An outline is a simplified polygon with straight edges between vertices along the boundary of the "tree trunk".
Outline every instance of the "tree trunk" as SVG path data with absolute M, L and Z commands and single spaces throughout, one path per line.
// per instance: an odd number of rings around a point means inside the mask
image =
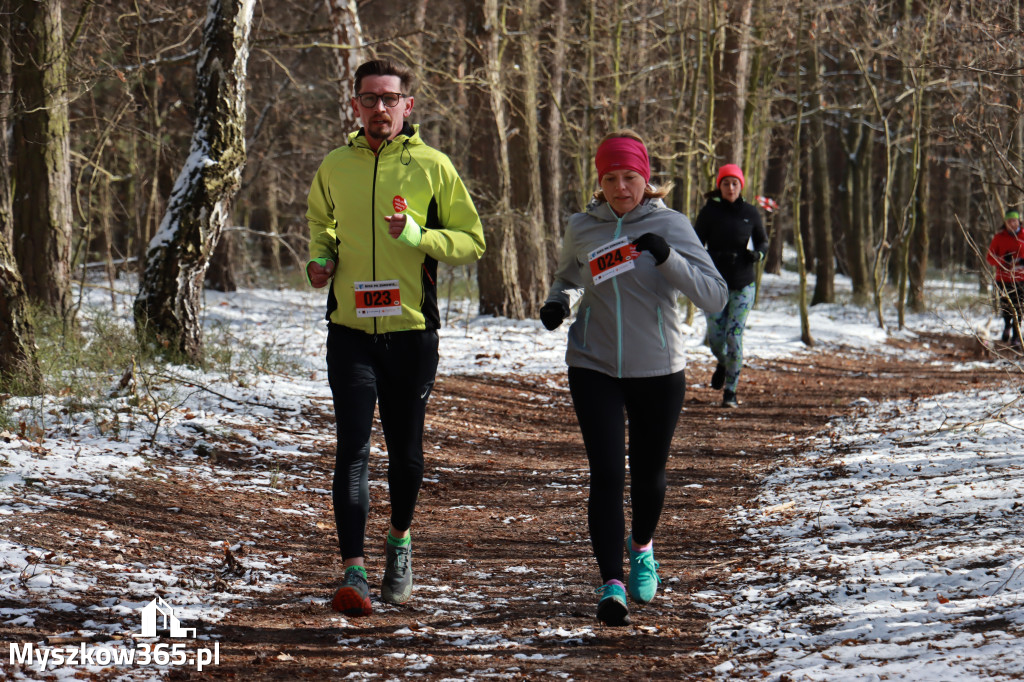
M 782 198 L 785 192 L 789 159 L 796 155 L 792 151 L 790 138 L 780 132 L 772 136 L 764 186 L 766 196 L 778 200 Z M 785 241 L 785 221 L 781 220 L 779 213 L 786 213 L 780 202 L 780 209 L 772 215 L 771 222 L 772 228 L 769 232 L 769 248 L 765 258 L 764 271 L 769 273 L 778 275 L 782 272 L 783 248 Z M 794 221 L 798 218 L 792 208 L 789 213 Z M 787 202 L 792 206 L 792 201 Z
M 40 371 L 35 355 L 34 333 L 28 314 L 28 303 L 23 285 L 6 237 L 6 225 L 0 224 L 0 389 L 22 392 L 31 394 L 37 392 L 40 382 Z
M 200 318 L 201 287 L 210 258 L 229 216 L 230 204 L 239 186 L 245 159 L 245 87 L 249 37 L 255 0 L 209 0 L 197 68 L 195 113 L 196 119 L 188 160 L 175 182 L 161 226 L 149 244 L 146 267 L 135 305 L 135 323 L 139 333 L 194 363 L 202 357 L 202 331 Z
M 875 110 L 881 122 L 884 135 L 885 167 L 885 178 L 882 196 L 882 210 L 880 220 L 880 233 L 877 240 L 877 247 L 872 268 L 872 284 L 876 319 L 880 329 L 886 329 L 883 310 L 883 291 L 888 259 L 891 247 L 889 240 L 889 222 L 894 176 L 896 169 L 895 156 L 897 151 L 892 139 L 891 127 L 882 105 L 879 94 L 872 80 L 872 71 L 868 68 L 862 55 L 855 49 L 851 49 L 851 54 L 856 61 L 861 74 L 870 93 Z
M 544 8 L 554 22 L 553 33 L 550 39 L 551 51 L 547 64 L 547 90 L 549 99 L 545 112 L 545 140 L 543 156 L 543 184 L 544 220 L 546 227 L 544 238 L 546 243 L 548 271 L 545 276 L 550 280 L 556 270 L 559 256 L 564 219 L 563 215 L 562 130 L 563 87 L 566 61 L 566 22 L 567 0 L 554 0 Z
M 807 270 L 804 255 L 805 254 L 800 226 L 802 176 L 801 153 L 801 138 L 804 103 L 804 91 L 802 78 L 797 69 L 797 96 L 796 100 L 797 108 L 793 147 L 793 166 L 796 176 L 793 181 L 794 195 L 792 202 L 794 214 L 794 246 L 796 251 L 799 280 L 798 302 L 801 324 L 801 341 L 808 346 L 814 346 L 814 341 L 810 330 L 807 297 Z M 803 48 L 804 30 L 804 8 L 801 0 L 797 34 L 797 43 L 798 51 Z
M 542 183 L 538 170 L 541 166 L 540 121 L 539 117 L 540 87 L 538 0 L 523 0 L 520 5 L 521 19 L 519 45 L 522 81 L 516 99 L 521 101 L 518 118 L 523 132 L 511 140 L 515 152 L 509 159 L 515 164 L 510 167 L 510 190 L 516 222 L 516 237 L 518 252 L 519 278 L 524 316 L 531 318 L 536 316 L 546 297 L 548 278 L 547 249 L 543 227 Z
M 205 277 L 205 287 L 212 290 L 224 292 L 236 292 L 238 287 L 235 272 L 239 261 L 238 236 L 237 232 L 223 231 L 213 251 Z
M 353 88 L 355 72 L 366 58 L 366 51 L 362 48 L 363 38 L 356 0 L 325 0 L 328 16 L 330 21 L 332 40 L 336 45 L 345 47 L 336 47 L 333 52 L 335 59 L 338 81 L 338 95 L 341 138 L 349 132 L 358 129 L 359 123 L 351 104 L 351 98 L 354 94 Z
M 870 299 L 870 286 L 869 261 L 871 237 L 870 187 L 864 183 L 872 177 L 865 169 L 871 167 L 871 130 L 869 126 L 861 123 L 851 123 L 851 129 L 847 136 L 847 159 L 845 183 L 846 191 L 841 195 L 844 206 L 844 214 L 846 221 L 846 239 L 845 260 L 847 273 L 850 278 L 854 304 L 863 305 Z
M 282 236 L 280 228 L 280 209 L 279 205 L 280 185 L 280 173 L 274 168 L 266 175 L 266 185 L 267 199 L 266 203 L 267 223 L 267 231 L 269 235 L 269 266 L 276 278 L 280 279 L 282 275 L 282 261 L 281 254 Z
M 12 213 L 11 206 L 7 124 L 0 126 L 0 390 L 16 389 L 15 382 L 20 382 L 24 393 L 34 393 L 38 390 L 41 377 L 35 353 L 34 333 L 28 314 L 28 302 L 17 264 L 9 246 L 12 235 Z M 10 83 L 11 67 L 9 45 L 9 34 L 5 24 L 0 39 L 0 121 L 7 121 L 10 111 Z M 4 11 L 8 9 L 5 2 L 1 7 Z
M 12 198 L 13 253 L 19 267 L 27 295 L 63 318 L 71 311 L 70 278 L 72 238 L 72 216 L 70 186 L 70 158 L 65 51 L 60 0 L 6 0 L 11 25 L 13 142 L 12 157 L 15 161 L 12 172 L 16 193 Z
M 490 228 L 486 237 L 488 247 L 477 268 L 480 313 L 516 319 L 524 318 L 524 308 L 518 276 L 518 255 L 511 205 L 509 143 L 508 136 L 509 130 L 505 91 L 507 75 L 503 65 L 503 52 L 507 43 L 503 38 L 504 25 L 497 0 L 484 0 L 482 24 L 474 29 L 481 48 L 483 86 L 480 116 L 490 115 L 489 123 L 493 134 L 477 136 L 480 143 L 490 139 L 489 154 L 481 147 L 482 156 L 473 160 L 483 165 L 479 168 L 486 180 L 482 184 L 490 189 L 494 198 L 488 202 L 489 219 L 483 223 Z
M 13 238 L 10 175 L 9 137 L 7 124 L 3 122 L 0 126 L 0 240 L 5 240 L 8 245 L 12 243 Z M 8 22 L 1 22 L 0 27 L 0 122 L 9 121 L 11 113 L 11 53 L 7 46 L 10 44 L 10 27 Z M 7 0 L 1 0 L 0 11 L 8 11 Z
M 824 112 L 820 103 L 823 102 L 818 40 L 814 38 L 811 43 L 808 68 L 813 87 L 810 93 L 817 105 L 810 123 L 811 134 L 810 155 L 813 166 L 812 181 L 814 246 L 816 255 L 816 282 L 811 305 L 834 302 L 835 296 L 834 288 L 835 266 L 832 217 L 832 186 L 827 159 L 828 147 L 825 137 Z
M 930 241 L 928 208 L 931 198 L 931 187 L 930 174 L 928 166 L 930 114 L 928 94 L 922 92 L 918 101 L 920 121 L 916 134 L 917 140 L 915 152 L 918 164 L 916 189 L 914 198 L 913 223 L 908 240 L 908 275 L 909 285 L 907 297 L 907 305 L 912 312 L 918 313 L 926 311 L 925 286 L 929 261 Z
M 750 52 L 749 47 L 752 0 L 740 0 L 729 4 L 727 24 L 724 28 L 725 38 L 722 48 L 721 66 L 715 73 L 716 82 L 714 86 L 716 101 L 714 112 L 715 143 L 716 157 L 723 162 L 742 163 L 744 147 L 744 121 L 750 65 Z

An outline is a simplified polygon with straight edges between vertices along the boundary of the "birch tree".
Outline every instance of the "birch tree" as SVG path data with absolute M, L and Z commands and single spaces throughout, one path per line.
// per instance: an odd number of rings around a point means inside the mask
M 200 316 L 201 290 L 209 259 L 228 219 L 231 202 L 239 186 L 245 159 L 245 92 L 248 45 L 255 0 L 209 0 L 197 66 L 195 113 L 196 119 L 188 158 L 174 185 L 160 228 L 149 244 L 146 267 L 134 308 L 136 328 L 142 337 L 157 342 L 170 352 L 198 363 L 202 354 L 202 333 Z
M 343 135 L 358 128 L 359 124 L 351 103 L 355 73 L 358 68 L 367 58 L 367 53 L 363 46 L 363 35 L 356 0 L 324 0 L 330 20 L 332 39 L 334 43 L 334 57 L 338 82 L 338 111 Z

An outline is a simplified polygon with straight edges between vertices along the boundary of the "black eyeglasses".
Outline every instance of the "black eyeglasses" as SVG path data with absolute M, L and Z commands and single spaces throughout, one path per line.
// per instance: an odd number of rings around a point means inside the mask
M 376 107 L 378 101 L 382 101 L 387 108 L 392 108 L 398 105 L 401 99 L 409 96 L 401 93 L 384 93 L 379 95 L 374 93 L 360 93 L 355 96 L 359 102 L 363 107 L 372 109 Z

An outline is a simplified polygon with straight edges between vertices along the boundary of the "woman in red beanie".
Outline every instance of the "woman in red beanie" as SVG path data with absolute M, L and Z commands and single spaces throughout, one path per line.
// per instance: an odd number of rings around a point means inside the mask
M 727 288 L 696 236 L 689 220 L 660 201 L 668 190 L 653 188 L 647 148 L 637 133 L 623 129 L 603 139 L 594 158 L 601 188 L 585 211 L 569 217 L 557 273 L 539 317 L 549 331 L 559 326 L 578 300 L 578 313 L 568 332 L 567 362 L 570 391 L 590 466 L 589 531 L 601 576 L 597 617 L 609 626 L 629 624 L 627 593 L 639 605 L 654 599 L 659 581 L 652 543 L 666 494 L 666 463 L 685 393 L 683 333 L 676 297 L 682 293 L 704 310 L 719 310 L 726 302 Z M 627 450 L 624 414 L 628 416 L 630 492 L 632 506 L 631 535 L 624 544 L 625 516 L 623 507 Z M 623 545 L 629 556 L 629 580 L 624 584 Z
M 729 300 L 724 310 L 714 313 L 706 313 L 709 345 L 718 362 L 711 379 L 712 389 L 723 389 L 723 407 L 736 407 L 738 403 L 736 393 L 742 363 L 743 337 L 746 320 L 755 298 L 754 264 L 763 259 L 768 247 L 767 235 L 757 208 L 743 201 L 741 194 L 745 181 L 742 171 L 735 163 L 721 166 L 717 176 L 716 189 L 706 194 L 707 202 L 698 215 L 695 227 L 698 237 L 707 248 L 716 267 L 729 287 Z

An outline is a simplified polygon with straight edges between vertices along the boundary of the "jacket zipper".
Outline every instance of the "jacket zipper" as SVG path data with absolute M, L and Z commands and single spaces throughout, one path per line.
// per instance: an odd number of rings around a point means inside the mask
M 664 349 L 666 348 L 666 338 L 665 338 L 663 321 L 662 310 L 660 304 L 656 307 L 658 322 L 658 326 L 661 343 L 661 348 Z
M 584 323 L 582 345 L 583 349 L 587 347 L 587 339 L 589 324 L 589 320 L 591 311 L 591 307 L 587 305 L 585 312 L 584 319 Z
M 618 378 L 622 378 L 622 366 L 623 346 L 621 297 L 617 278 L 613 278 L 612 282 L 616 300 L 617 353 L 617 374 Z M 613 240 L 618 239 L 621 233 L 623 216 L 618 217 L 616 230 L 613 236 Z
M 376 216 L 375 211 L 375 204 L 376 186 L 380 153 L 386 144 L 386 140 L 375 153 L 373 180 L 371 194 L 370 222 L 371 232 L 371 280 L 376 281 L 376 242 L 375 238 L 376 234 L 375 227 Z M 373 317 L 374 336 L 378 335 L 378 317 Z

